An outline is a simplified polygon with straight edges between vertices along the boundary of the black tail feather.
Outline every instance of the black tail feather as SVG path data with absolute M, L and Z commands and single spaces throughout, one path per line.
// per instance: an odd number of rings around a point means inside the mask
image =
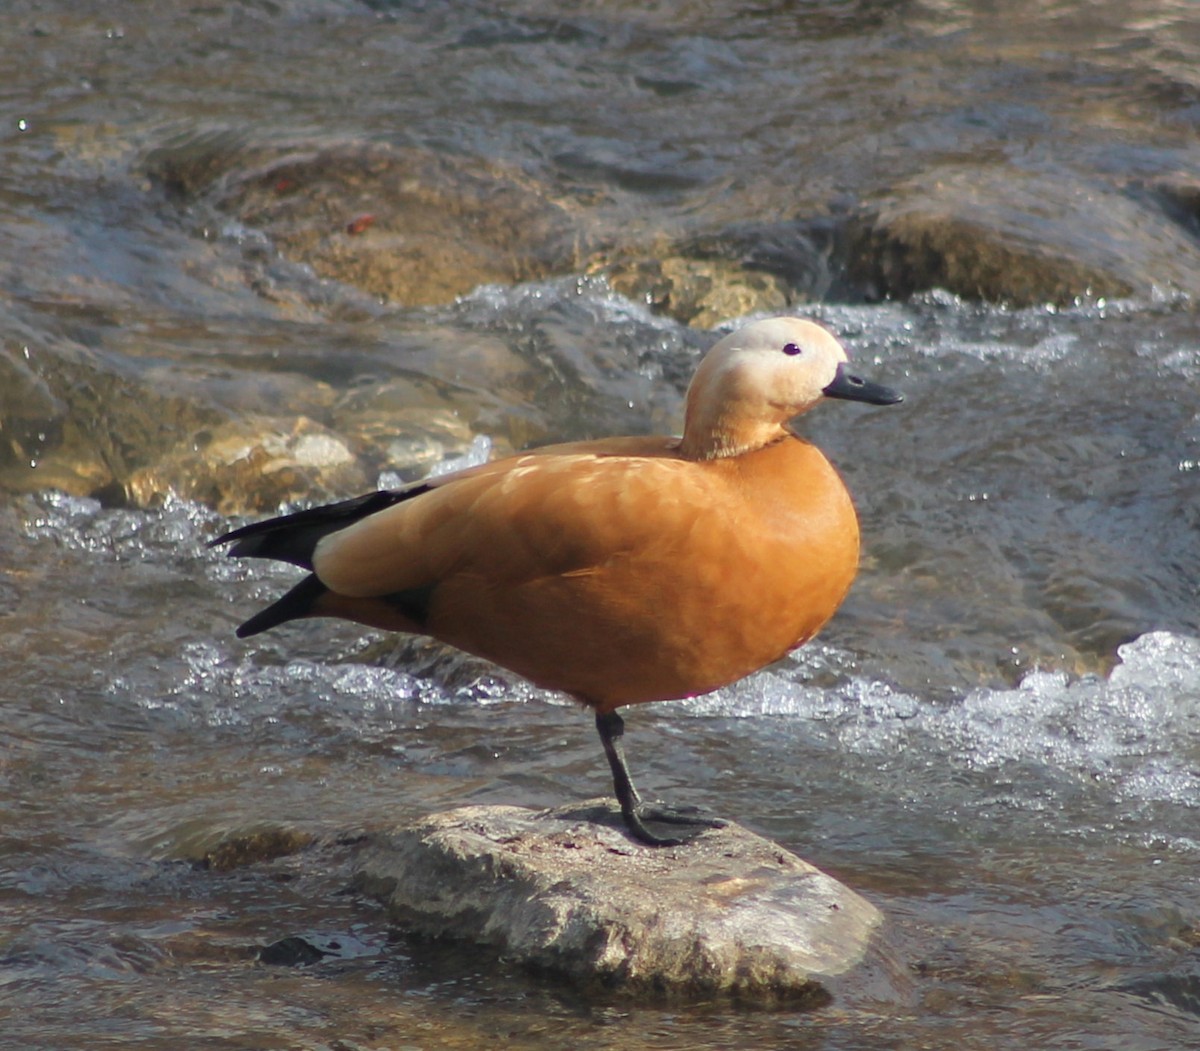
M 311 570 L 313 552 L 320 539 L 374 513 L 427 491 L 431 488 L 430 483 L 421 483 L 398 490 L 381 490 L 358 497 L 250 524 L 226 533 L 208 542 L 210 547 L 232 542 L 229 556 L 267 558 L 286 562 Z
M 315 602 L 329 590 L 311 573 L 272 604 L 249 619 L 237 628 L 236 635 L 240 638 L 245 638 L 262 632 L 288 621 L 309 615 Z

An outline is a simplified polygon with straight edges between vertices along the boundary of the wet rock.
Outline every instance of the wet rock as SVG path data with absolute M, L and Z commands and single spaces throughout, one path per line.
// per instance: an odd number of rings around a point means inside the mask
M 471 447 L 475 435 L 463 420 L 450 411 L 414 407 L 390 412 L 374 409 L 356 413 L 340 422 L 346 433 L 373 450 L 372 462 L 379 468 L 394 471 L 409 479 L 423 476 L 431 467 L 449 458 L 464 455 Z
M 846 263 L 851 280 L 861 285 L 869 297 L 906 297 L 918 291 L 943 288 L 965 298 L 1023 306 L 1047 302 L 1067 303 L 1078 297 L 1120 297 L 1172 290 L 1196 294 L 1200 289 L 1200 247 L 1161 210 L 1147 206 L 1116 186 L 1015 171 L 963 166 L 938 169 L 895 187 L 847 227 Z
M 262 948 L 258 956 L 259 961 L 267 965 L 292 967 L 309 965 L 320 962 L 327 954 L 311 942 L 300 936 L 288 936 Z
M 26 347 L 19 351 L 0 345 L 0 484 L 25 476 L 42 461 L 60 440 L 67 407 L 48 382 L 35 371 L 28 358 L 33 353 Z
M 731 222 L 721 221 L 679 237 L 661 233 L 614 251 L 611 258 L 594 257 L 590 269 L 605 276 L 614 289 L 684 323 L 706 329 L 744 314 L 785 312 L 800 304 L 843 295 L 840 274 L 829 264 L 838 221 L 825 214 L 824 206 L 816 206 L 818 211 L 804 219 Z
M 328 933 L 309 931 L 302 934 L 289 935 L 259 949 L 257 955 L 260 962 L 277 966 L 308 966 L 326 959 L 343 960 L 379 955 L 380 945 L 365 941 L 349 931 Z
M 383 902 L 394 919 L 416 934 L 482 943 L 504 957 L 584 984 L 643 993 L 689 996 L 729 995 L 754 1002 L 822 1003 L 847 983 L 871 983 L 897 996 L 907 980 L 881 944 L 882 914 L 863 898 L 786 850 L 735 825 L 708 831 L 684 847 L 654 849 L 629 840 L 614 804 L 597 801 L 540 813 L 516 807 L 468 807 L 433 816 L 377 840 L 360 858 L 357 887 Z
M 215 845 L 205 851 L 197 861 L 200 867 L 220 872 L 228 871 L 294 854 L 310 846 L 315 841 L 309 833 L 282 826 L 268 825 L 261 827 L 234 832 L 226 835 Z
M 113 371 L 90 349 L 65 339 L 12 354 L 0 353 L 0 488 L 17 492 L 57 489 L 73 495 L 108 497 L 119 491 L 119 481 L 177 440 L 179 434 L 203 428 L 218 418 L 215 409 L 199 400 L 180 395 L 168 385 Z
M 795 300 L 784 281 L 771 274 L 747 268 L 737 263 L 718 259 L 704 259 L 675 255 L 662 258 L 643 258 L 614 264 L 602 268 L 613 288 L 630 298 L 645 302 L 656 310 L 694 327 L 709 328 L 723 321 L 753 312 L 777 312 L 786 310 Z
M 360 141 L 307 142 L 254 147 L 220 135 L 186 141 L 157 151 L 146 160 L 150 174 L 186 197 L 202 196 L 237 221 L 266 233 L 285 256 L 312 266 L 322 276 L 344 282 L 400 305 L 424 305 L 448 302 L 482 284 L 518 282 L 574 269 L 581 233 L 575 218 L 527 175 L 493 161 Z
M 399 346 L 396 355 L 405 370 L 401 377 L 351 387 L 333 404 L 328 417 L 332 427 L 362 450 L 371 469 L 396 471 L 405 475 L 466 452 L 476 438 L 476 425 L 494 435 L 494 425 L 521 414 L 520 407 L 505 399 L 517 397 L 532 370 L 500 340 L 468 333 L 429 329 Z
M 1157 1008 L 1169 1007 L 1177 1010 L 1185 1016 L 1200 1017 L 1200 974 L 1193 969 L 1180 973 L 1168 973 L 1141 976 L 1116 987 L 1120 991 L 1136 997 Z
M 1129 191 L 1133 194 L 1147 199 L 1162 210 L 1175 222 L 1194 237 L 1200 237 L 1200 181 L 1190 174 L 1183 172 L 1171 172 L 1151 181 L 1135 180 L 1129 184 Z
M 125 495 L 132 505 L 143 507 L 159 504 L 168 494 L 203 502 L 224 514 L 271 511 L 290 501 L 332 498 L 367 487 L 367 479 L 355 455 L 342 438 L 305 417 L 288 420 L 247 417 L 201 433 L 194 440 L 181 443 L 151 466 L 137 470 L 124 482 Z
M 15 439 L 3 452 L 11 452 L 16 455 L 0 458 L 0 490 L 15 492 L 33 492 L 56 490 L 75 496 L 88 496 L 105 491 L 113 485 L 114 475 L 101 456 L 81 443 L 69 445 L 45 445 L 39 442 L 36 455 L 28 455 Z
M 796 290 L 813 284 L 808 275 L 798 282 L 765 257 L 779 236 L 741 228 L 676 239 L 654 225 L 634 233 L 601 209 L 559 198 L 525 174 L 492 161 L 356 141 L 255 145 L 221 134 L 185 140 L 153 152 L 145 162 L 150 175 L 184 198 L 201 198 L 246 227 L 265 233 L 286 258 L 311 265 L 316 272 L 400 305 L 443 304 L 483 284 L 510 284 L 583 270 L 606 275 L 616 289 L 686 323 L 706 327 L 754 311 L 782 310 L 809 296 Z M 799 264 L 789 247 L 785 268 L 811 267 L 809 252 Z M 783 240 L 795 239 L 786 223 Z

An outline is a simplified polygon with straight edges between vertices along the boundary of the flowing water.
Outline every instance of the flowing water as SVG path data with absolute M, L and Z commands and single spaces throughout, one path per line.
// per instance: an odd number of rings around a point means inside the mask
M 0 371 L 0 1047 L 579 1048 L 1183 1048 L 1200 1046 L 1200 330 L 1187 284 L 1200 176 L 1200 28 L 1189 3 L 625 3 L 492 5 L 293 0 L 225 4 L 14 2 L 0 10 Z M 799 309 L 840 333 L 864 373 L 907 394 L 900 408 L 826 404 L 800 425 L 842 469 L 863 517 L 864 566 L 849 601 L 818 641 L 781 664 L 712 696 L 631 711 L 627 741 L 634 774 L 646 793 L 710 807 L 797 851 L 878 903 L 913 981 L 911 996 L 850 995 L 812 1013 L 590 998 L 469 950 L 410 942 L 345 887 L 356 836 L 466 802 L 551 806 L 609 791 L 591 721 L 568 703 L 432 645 L 328 624 L 299 624 L 240 643 L 232 628 L 295 578 L 287 568 L 238 564 L 203 546 L 223 527 L 288 500 L 339 495 L 542 440 L 673 428 L 693 362 L 740 310 Z M 1028 230 L 1001 205 L 980 208 L 981 234 L 1020 244 L 1031 228 L 1088 272 L 1128 280 L 1128 295 L 1096 286 L 991 304 L 932 288 L 883 300 L 849 255 L 855 210 L 933 172 L 971 163 L 990 202 L 1014 179 L 1043 204 Z M 460 238 L 425 241 L 416 271 L 440 275 L 408 300 L 355 266 L 390 230 L 381 196 L 324 182 L 336 249 L 304 243 L 284 215 L 300 144 L 370 144 L 369 166 L 435 165 L 463 196 L 503 183 Z M 326 952 L 305 967 L 261 963 L 259 949 L 295 935 Z M 487 217 L 506 208 L 505 246 L 548 232 L 518 260 L 495 255 Z M 669 259 L 703 287 L 693 303 L 665 284 Z M 409 213 L 408 236 L 428 235 L 429 203 Z M 1099 199 L 1086 231 L 1075 203 Z M 1148 242 L 1175 246 L 1162 269 Z

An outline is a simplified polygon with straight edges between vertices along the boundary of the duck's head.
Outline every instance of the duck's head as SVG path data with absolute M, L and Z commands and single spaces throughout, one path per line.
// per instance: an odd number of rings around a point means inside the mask
M 691 459 L 708 459 L 737 454 L 759 448 L 785 436 L 785 423 L 826 398 L 839 398 L 883 405 L 900 402 L 903 395 L 849 373 L 845 350 L 829 332 L 813 322 L 797 318 L 779 317 L 755 322 L 721 339 L 702 360 L 688 390 L 682 454 Z

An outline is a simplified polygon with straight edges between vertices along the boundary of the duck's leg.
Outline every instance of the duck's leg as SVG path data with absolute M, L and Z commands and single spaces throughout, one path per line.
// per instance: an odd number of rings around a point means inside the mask
M 625 761 L 621 741 L 624 731 L 624 722 L 616 711 L 604 713 L 596 712 L 596 725 L 612 772 L 615 792 L 626 826 L 634 838 L 650 846 L 676 846 L 685 843 L 699 833 L 700 828 L 722 828 L 726 823 L 718 819 L 704 816 L 691 808 L 676 808 L 642 802 L 633 784 Z M 697 830 L 682 838 L 668 838 L 655 835 L 644 825 L 644 818 L 672 824 L 698 826 Z

